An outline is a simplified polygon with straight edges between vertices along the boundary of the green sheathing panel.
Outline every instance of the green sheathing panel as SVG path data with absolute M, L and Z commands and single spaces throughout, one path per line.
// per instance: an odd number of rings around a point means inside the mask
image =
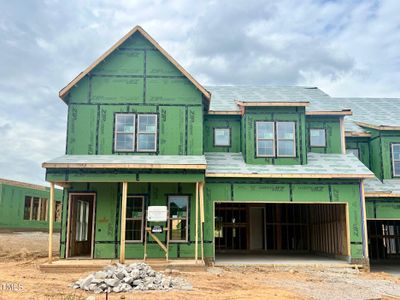
M 67 154 L 112 154 L 114 150 L 114 130 L 115 114 L 120 112 L 143 113 L 153 113 L 158 115 L 158 149 L 156 154 L 167 155 L 198 155 L 203 153 L 203 101 L 201 92 L 171 63 L 148 41 L 141 34 L 137 32 L 83 78 L 72 88 L 66 98 L 69 105 L 68 118 L 67 145 Z M 137 154 L 129 151 L 122 154 Z M 143 155 L 155 153 L 139 153 Z
M 205 240 L 212 243 L 205 243 L 205 252 L 207 257 L 213 257 L 214 240 L 213 225 L 214 206 L 216 202 L 224 202 L 228 201 L 247 202 L 311 203 L 333 203 L 335 202 L 348 203 L 350 223 L 351 258 L 356 259 L 363 258 L 363 241 L 362 214 L 360 198 L 359 183 L 356 181 L 342 181 L 304 180 L 265 180 L 227 179 L 223 180 L 215 179 L 207 179 L 205 186 Z
M 42 190 L 23 187 L 4 184 L 0 184 L 0 228 L 35 230 L 48 230 L 48 221 L 24 220 L 24 216 L 25 196 L 44 198 L 49 199 L 50 195 L 49 188 Z M 55 191 L 55 197 L 56 201 L 62 201 L 62 191 L 57 189 Z M 54 227 L 55 230 L 60 230 L 60 222 L 55 222 Z
M 370 166 L 370 142 L 368 137 L 346 137 L 346 149 L 358 149 L 360 157 L 359 158 L 368 168 L 372 168 Z
M 204 122 L 204 152 L 241 152 L 241 116 L 234 116 L 210 115 L 206 115 Z M 230 146 L 214 146 L 214 128 L 230 128 Z
M 372 134 L 370 145 L 371 153 L 371 169 L 379 179 L 386 179 L 395 178 L 393 175 L 391 143 L 400 143 L 400 131 L 386 131 L 370 130 Z
M 148 170 L 147 172 L 144 170 L 126 170 L 104 169 L 46 169 L 46 180 L 52 182 L 76 182 L 80 183 L 91 182 L 103 182 L 107 183 L 128 181 L 129 182 L 195 182 L 204 181 L 204 171 L 189 171 L 179 170 L 163 171 L 165 172 L 154 170 L 155 171 Z
M 400 198 L 366 198 L 367 219 L 391 219 L 400 220 Z
M 305 111 L 303 107 L 276 107 L 270 108 L 258 107 L 256 108 L 246 108 L 246 111 L 242 119 L 242 150 L 246 163 L 253 164 L 276 164 L 283 165 L 306 164 L 307 162 L 306 133 L 305 135 Z M 256 121 L 291 121 L 296 122 L 296 157 L 290 158 L 256 158 L 256 131 L 255 127 Z
M 318 153 L 341 153 L 341 142 L 340 117 L 334 117 L 312 116 L 306 116 L 306 132 L 308 151 Z M 326 147 L 310 147 L 310 129 L 325 129 L 326 137 Z
M 121 202 L 121 195 L 122 187 L 120 183 L 73 183 L 67 192 L 70 193 L 77 193 L 88 192 L 96 194 L 95 230 L 94 255 L 95 258 L 115 258 L 119 257 Z M 182 243 L 170 243 L 169 254 L 170 258 L 190 258 L 194 257 L 195 223 L 195 183 L 128 183 L 128 195 L 140 195 L 145 197 L 145 207 L 152 205 L 167 205 L 168 195 L 189 195 L 189 237 L 188 242 Z M 126 242 L 126 258 L 143 258 L 144 250 L 144 243 L 132 243 Z M 148 257 L 165 257 L 163 252 L 159 246 L 150 238 L 148 244 Z M 66 224 L 67 208 L 63 212 L 63 225 L 61 243 L 61 255 L 65 258 L 65 251 L 67 223 Z M 165 234 L 159 234 L 159 238 L 165 242 Z M 68 202 L 65 196 L 64 205 Z

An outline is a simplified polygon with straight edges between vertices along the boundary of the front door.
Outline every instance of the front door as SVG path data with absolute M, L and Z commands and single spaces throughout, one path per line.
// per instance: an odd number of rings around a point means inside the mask
M 69 243 L 68 257 L 91 257 L 92 253 L 92 243 L 93 221 L 93 211 L 95 198 L 95 194 L 70 194 L 70 202 Z

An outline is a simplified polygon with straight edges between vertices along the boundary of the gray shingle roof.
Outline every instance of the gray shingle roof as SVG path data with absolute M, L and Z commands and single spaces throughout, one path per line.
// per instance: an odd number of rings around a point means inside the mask
M 207 164 L 206 176 L 212 177 L 218 175 L 218 177 L 247 177 L 251 176 L 258 177 L 283 178 L 297 177 L 312 178 L 360 178 L 373 177 L 373 173 L 361 162 L 353 155 L 308 153 L 308 165 L 262 165 L 246 164 L 243 159 L 242 153 L 205 153 Z
M 382 181 L 381 182 L 378 178 L 374 177 L 375 178 L 370 178 L 365 180 L 364 183 L 365 192 L 368 193 L 374 193 L 391 194 L 400 195 L 400 179 L 386 179 Z
M 48 168 L 54 167 L 63 168 L 61 167 L 70 168 L 94 168 L 111 167 L 111 165 L 115 165 L 119 168 L 134 168 L 136 164 L 138 168 L 145 165 L 152 168 L 162 168 L 166 169 L 170 166 L 176 165 L 175 169 L 180 168 L 193 168 L 191 167 L 202 165 L 204 170 L 206 163 L 205 156 L 201 155 L 196 156 L 168 155 L 64 155 L 62 156 L 43 163 L 43 167 Z
M 354 122 L 362 122 L 377 126 L 400 126 L 400 98 L 337 98 L 331 97 L 316 87 L 288 86 L 261 86 L 240 85 L 236 86 L 205 86 L 211 93 L 210 111 L 215 112 L 240 112 L 239 108 L 235 101 L 250 102 L 302 102 L 307 101 L 311 103 L 306 107 L 306 111 L 338 111 L 351 109 L 354 116 L 345 116 L 345 127 L 346 131 L 359 132 L 364 132 L 368 131 Z
M 269 86 L 243 85 L 231 86 L 225 85 L 227 86 L 206 86 L 206 89 L 211 92 L 211 96 L 210 111 L 240 111 L 235 101 L 250 102 L 299 102 L 310 101 L 314 99 L 324 100 L 325 99 L 329 99 L 329 95 L 326 94 L 319 89 L 315 87 L 289 86 L 283 86 L 277 87 Z

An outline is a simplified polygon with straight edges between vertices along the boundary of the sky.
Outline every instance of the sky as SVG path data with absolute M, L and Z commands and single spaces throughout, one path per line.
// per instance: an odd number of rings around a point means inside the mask
M 203 85 L 222 84 L 305 85 L 318 87 L 333 97 L 400 97 L 400 0 L 378 1 L 327 1 L 319 0 L 235 1 L 157 0 L 127 1 L 105 0 L 68 0 L 16 1 L 0 0 L 0 177 L 45 185 L 45 173 L 40 163 L 65 154 L 67 106 L 58 98 L 58 92 L 83 70 L 132 28 L 139 24 L 190 73 Z

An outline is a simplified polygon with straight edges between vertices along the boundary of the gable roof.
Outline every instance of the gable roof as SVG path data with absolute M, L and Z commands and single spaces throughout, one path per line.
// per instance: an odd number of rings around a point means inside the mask
M 63 100 L 70 90 L 85 76 L 112 53 L 115 50 L 120 46 L 135 33 L 138 32 L 144 36 L 154 47 L 158 50 L 192 83 L 207 99 L 210 99 L 210 93 L 199 83 L 165 50 L 147 33 L 144 29 L 137 25 L 119 40 L 109 49 L 97 59 L 89 66 L 71 81 L 68 85 L 61 89 L 59 93 L 59 97 Z

